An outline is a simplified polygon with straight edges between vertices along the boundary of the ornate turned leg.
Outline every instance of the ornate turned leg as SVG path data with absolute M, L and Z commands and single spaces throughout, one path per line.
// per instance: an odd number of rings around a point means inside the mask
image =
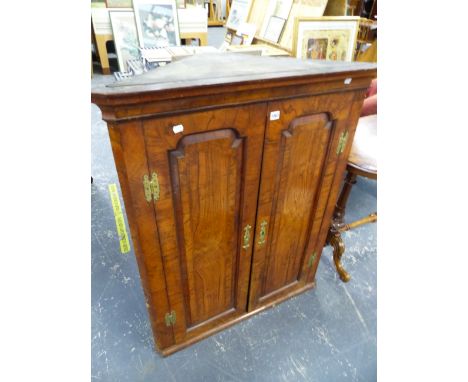
M 344 218 L 346 206 L 352 187 L 356 182 L 356 176 L 354 173 L 348 172 L 345 179 L 343 187 L 336 205 L 333 217 L 334 224 L 339 227 L 344 224 Z
M 344 221 L 346 206 L 352 187 L 356 182 L 356 175 L 348 171 L 342 189 L 335 207 L 332 224 L 329 231 L 327 239 L 327 243 L 333 247 L 333 257 L 336 268 L 340 278 L 344 282 L 348 282 L 351 278 L 344 268 L 341 263 L 341 258 L 345 250 L 344 243 L 341 236 L 340 229 L 345 226 Z
M 335 227 L 331 227 L 328 236 L 327 241 L 333 248 L 333 259 L 338 273 L 340 278 L 344 282 L 348 282 L 351 278 L 349 274 L 346 271 L 341 263 L 341 258 L 345 250 L 345 246 L 340 233 Z

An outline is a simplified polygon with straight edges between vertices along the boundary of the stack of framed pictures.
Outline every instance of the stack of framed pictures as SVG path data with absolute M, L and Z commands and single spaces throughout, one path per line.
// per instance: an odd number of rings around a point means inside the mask
M 180 46 L 180 38 L 177 7 L 175 0 L 105 0 L 109 9 L 109 13 L 120 71 L 127 73 L 129 69 L 128 62 L 132 61 L 134 66 L 135 60 L 141 60 L 140 48 L 158 48 L 172 46 Z
M 131 75 L 140 75 L 147 71 L 147 68 L 142 60 L 138 59 L 139 60 L 128 60 L 127 63 L 129 68 L 129 72 L 133 74 Z
M 292 52 L 293 46 L 294 22 L 297 17 L 319 17 L 323 16 L 328 0 L 253 0 L 247 22 L 257 24 L 256 39 L 254 43 L 258 41 L 276 46 L 282 49 Z
M 129 72 L 115 72 L 114 74 L 114 78 L 118 81 L 120 81 L 133 77 L 133 73 Z

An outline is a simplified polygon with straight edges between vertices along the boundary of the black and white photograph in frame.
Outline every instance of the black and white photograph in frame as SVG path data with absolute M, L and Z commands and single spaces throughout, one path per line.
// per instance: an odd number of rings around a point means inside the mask
M 134 0 L 133 2 L 137 29 L 140 47 L 145 48 L 157 47 L 180 46 L 180 39 L 176 0 Z

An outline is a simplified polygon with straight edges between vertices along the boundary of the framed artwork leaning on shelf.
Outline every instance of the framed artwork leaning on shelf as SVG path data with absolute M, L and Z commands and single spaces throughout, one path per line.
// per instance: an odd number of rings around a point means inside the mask
M 354 57 L 360 17 L 338 16 L 332 17 L 304 18 L 297 17 L 295 21 L 293 48 L 293 54 L 296 58 L 320 60 L 352 61 Z
M 119 68 L 120 72 L 128 72 L 127 60 L 136 60 L 140 58 L 138 38 L 134 15 L 133 11 L 110 10 L 109 13 L 114 39 Z
M 176 0 L 133 0 L 134 11 L 137 30 L 140 47 L 145 48 L 174 46 L 180 46 L 180 37 Z
M 277 43 L 278 43 L 285 24 L 287 20 L 276 16 L 271 16 L 269 19 L 267 27 L 262 37 L 267 40 Z
M 247 21 L 252 4 L 252 0 L 232 0 L 231 8 L 230 10 L 228 19 L 226 23 L 226 28 L 238 31 L 237 30 L 241 24 Z
M 273 42 L 278 43 L 285 25 L 290 13 L 293 2 L 293 0 L 269 0 L 268 7 L 266 8 L 265 15 L 260 32 L 260 37 Z

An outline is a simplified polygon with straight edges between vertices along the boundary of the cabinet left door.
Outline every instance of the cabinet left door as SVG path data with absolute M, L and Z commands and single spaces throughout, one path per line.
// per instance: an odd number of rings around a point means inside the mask
M 158 196 L 149 202 L 154 207 L 158 241 L 163 263 L 169 306 L 167 325 L 172 327 L 175 345 L 179 347 L 209 334 L 246 313 L 254 229 L 265 125 L 266 103 L 143 120 L 142 124 L 149 178 L 157 179 Z

